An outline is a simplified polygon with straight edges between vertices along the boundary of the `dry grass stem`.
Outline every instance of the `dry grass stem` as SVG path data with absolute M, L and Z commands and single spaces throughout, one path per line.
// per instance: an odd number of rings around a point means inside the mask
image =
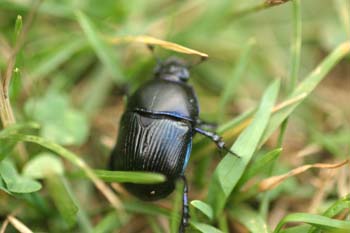
M 262 192 L 273 189 L 274 188 L 280 184 L 285 180 L 290 177 L 295 176 L 308 170 L 312 168 L 329 169 L 331 169 L 338 168 L 345 165 L 349 163 L 349 160 L 345 160 L 343 161 L 335 164 L 323 163 L 318 163 L 310 165 L 304 165 L 294 169 L 282 175 L 275 176 L 262 180 L 259 184 L 259 188 L 260 192 Z

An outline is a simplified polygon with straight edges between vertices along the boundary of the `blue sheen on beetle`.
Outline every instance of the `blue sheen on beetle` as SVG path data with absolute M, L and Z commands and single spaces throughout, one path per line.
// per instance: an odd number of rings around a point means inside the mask
M 185 162 L 183 166 L 182 173 L 183 175 L 188 164 L 189 158 L 190 160 L 190 156 L 192 149 L 192 138 L 191 140 L 188 144 L 185 158 Z
M 164 198 L 174 191 L 176 180 L 183 179 L 184 185 L 182 215 L 182 219 L 179 229 L 180 233 L 184 232 L 189 220 L 188 193 L 188 189 L 186 179 L 184 173 L 190 157 L 193 136 L 198 133 L 210 138 L 219 148 L 227 150 L 224 143 L 216 133 L 208 131 L 204 129 L 206 124 L 199 119 L 199 107 L 196 95 L 192 87 L 187 82 L 189 78 L 189 71 L 187 66 L 182 60 L 175 58 L 170 58 L 156 66 L 154 78 L 140 87 L 128 98 L 126 109 L 121 119 L 117 142 L 112 152 L 110 160 L 110 169 L 124 171 L 144 171 L 160 173 L 165 175 L 167 179 L 165 182 L 158 184 L 144 184 L 124 183 L 123 186 L 131 193 L 142 200 L 151 201 Z

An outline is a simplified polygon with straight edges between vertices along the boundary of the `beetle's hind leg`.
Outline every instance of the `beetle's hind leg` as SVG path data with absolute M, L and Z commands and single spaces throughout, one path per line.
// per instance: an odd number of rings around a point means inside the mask
M 211 139 L 217 146 L 220 150 L 224 150 L 229 153 L 239 158 L 241 157 L 235 153 L 227 148 L 225 145 L 225 143 L 219 135 L 213 132 L 207 131 L 197 127 L 196 126 L 195 131 Z
M 190 215 L 189 213 L 188 196 L 188 186 L 186 177 L 183 175 L 182 174 L 181 179 L 182 179 L 184 183 L 183 198 L 182 213 L 181 222 L 179 228 L 179 233 L 184 233 L 185 231 L 186 226 L 188 226 L 189 222 Z

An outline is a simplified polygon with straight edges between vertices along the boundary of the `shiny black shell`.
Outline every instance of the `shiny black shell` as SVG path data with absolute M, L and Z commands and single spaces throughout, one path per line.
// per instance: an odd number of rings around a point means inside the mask
M 171 81 L 169 80 L 155 79 L 150 81 L 144 85 L 140 88 L 131 96 L 127 106 L 127 111 L 143 111 L 148 112 L 154 114 L 166 114 L 170 116 L 173 116 L 186 119 L 192 121 L 198 118 L 199 111 L 197 99 L 191 86 L 190 86 L 183 82 Z
M 150 171 L 164 174 L 167 178 L 167 181 L 160 184 L 148 185 L 126 183 L 124 186 L 128 191 L 143 200 L 155 200 L 163 198 L 170 194 L 174 189 L 176 179 L 182 175 L 187 164 L 191 150 L 195 124 L 199 111 L 196 97 L 192 87 L 183 82 L 159 79 L 154 79 L 141 86 L 128 100 L 126 110 L 121 119 L 117 143 L 112 153 L 110 164 L 112 170 L 133 171 Z

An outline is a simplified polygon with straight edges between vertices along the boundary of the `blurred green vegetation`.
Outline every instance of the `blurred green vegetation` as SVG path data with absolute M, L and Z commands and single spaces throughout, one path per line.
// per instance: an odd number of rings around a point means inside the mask
M 95 169 L 106 169 L 109 155 L 116 138 L 119 120 L 124 108 L 124 94 L 126 87 L 132 91 L 151 78 L 156 59 L 143 43 L 110 43 L 108 39 L 129 36 L 147 35 L 175 43 L 209 54 L 208 60 L 192 68 L 190 82 L 197 92 L 201 108 L 201 119 L 218 123 L 218 130 L 230 145 L 238 137 L 232 148 L 244 156 L 241 160 L 226 156 L 223 160 L 210 142 L 200 136 L 196 136 L 190 164 L 186 172 L 190 185 L 190 200 L 195 200 L 191 208 L 191 225 L 187 232 L 311 232 L 345 232 L 350 229 L 349 218 L 350 166 L 333 170 L 313 170 L 288 179 L 273 190 L 264 192 L 258 191 L 258 184 L 262 179 L 287 172 L 296 167 L 312 163 L 331 163 L 349 158 L 350 142 L 350 15 L 350 3 L 346 0 L 301 1 L 296 0 L 272 6 L 261 0 L 231 1 L 188 1 L 156 0 L 148 1 L 46 0 L 42 1 L 20 0 L 0 0 L 0 79 L 3 84 L 15 45 L 23 42 L 15 56 L 9 95 L 12 109 L 18 124 L 0 131 L 0 220 L 6 228 L 9 215 L 13 215 L 35 232 L 168 232 L 178 224 L 180 187 L 174 195 L 155 203 L 141 202 L 117 188 L 118 199 L 126 212 L 122 211 L 117 202 L 99 193 L 98 181 L 86 164 Z M 199 61 L 198 56 L 181 54 L 156 46 L 154 54 L 162 60 L 170 56 L 179 56 L 193 65 Z M 288 229 L 280 231 L 283 225 L 290 222 L 304 222 L 312 225 L 288 225 Z M 11 221 L 5 232 L 16 232 Z M 272 107 L 282 103 L 288 106 L 279 110 Z M 64 160 L 47 151 L 44 147 L 62 156 Z M 35 142 L 31 144 L 14 144 L 19 141 Z M 89 179 L 81 175 L 79 169 L 83 170 Z M 302 44 L 299 55 L 298 40 Z M 32 14 L 33 22 L 27 25 Z

